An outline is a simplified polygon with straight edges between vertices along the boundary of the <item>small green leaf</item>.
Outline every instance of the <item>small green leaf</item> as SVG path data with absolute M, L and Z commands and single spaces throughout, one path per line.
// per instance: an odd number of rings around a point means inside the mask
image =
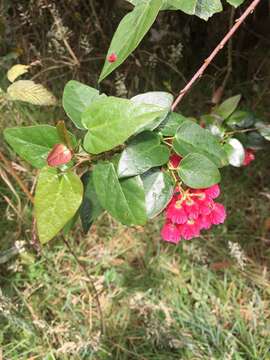
M 133 176 L 144 173 L 151 168 L 163 165 L 169 160 L 169 149 L 164 145 L 160 145 L 160 140 L 159 136 L 150 132 L 144 132 L 135 137 L 128 145 L 122 153 L 118 165 L 118 174 L 119 178 Z
M 98 200 L 94 185 L 92 172 L 88 172 L 84 173 L 81 179 L 83 183 L 84 189 L 84 194 L 82 203 L 79 211 L 83 229 L 84 233 L 88 232 L 92 224 L 98 217 L 103 211 L 103 209 L 100 204 Z
M 229 4 L 235 7 L 237 7 L 244 3 L 245 0 L 226 0 Z
M 241 129 L 248 128 L 253 126 L 255 121 L 255 117 L 253 113 L 247 111 L 243 111 L 240 110 L 236 111 L 226 120 L 226 125 L 234 129 L 240 128 Z
M 181 156 L 186 156 L 187 154 L 195 152 L 203 155 L 207 157 L 219 167 L 221 167 L 227 164 L 227 157 L 226 153 L 218 141 L 219 140 L 208 131 L 202 128 L 197 124 L 191 121 L 187 120 L 179 126 L 177 131 L 173 145 L 174 150 Z
M 242 166 L 245 156 L 245 151 L 243 146 L 239 140 L 234 138 L 230 138 L 232 139 L 229 139 L 227 144 L 224 145 L 224 148 L 227 153 L 229 159 L 229 163 L 233 166 L 235 167 L 239 167 Z
M 166 173 L 158 169 L 153 169 L 140 176 L 143 182 L 145 193 L 146 210 L 149 219 L 153 218 L 163 211 L 171 199 L 173 195 L 174 189 L 174 185 L 172 180 L 170 176 Z
M 107 97 L 107 98 L 95 101 L 90 108 L 85 111 L 82 116 L 82 120 L 85 127 L 89 130 L 84 139 L 84 147 L 87 152 L 94 154 L 98 154 L 110 150 L 115 147 L 122 144 L 132 135 L 141 131 L 148 124 L 152 123 L 156 118 L 164 115 L 165 111 L 161 108 L 154 105 L 142 104 L 137 105 L 129 100 L 113 97 Z
M 102 81 L 106 77 L 121 64 L 122 64 L 129 55 L 131 53 L 136 49 L 139 44 L 154 22 L 162 6 L 163 0 L 149 0 L 138 5 L 128 14 L 123 18 L 115 32 L 108 51 L 107 58 L 111 53 L 116 53 L 117 59 L 115 62 L 111 63 L 106 59 L 99 81 Z
M 221 118 L 225 120 L 226 119 L 235 111 L 241 99 L 241 95 L 238 95 L 231 97 L 226 100 L 220 105 L 214 108 L 213 113 L 217 115 Z
M 182 115 L 178 113 L 172 112 L 171 111 L 163 122 L 158 129 L 161 134 L 166 137 L 169 136 L 175 136 L 176 132 L 178 128 L 187 118 Z
M 183 182 L 188 186 L 192 188 L 206 188 L 212 186 L 220 181 L 220 174 L 217 166 L 206 157 L 202 154 L 192 153 L 183 158 L 178 169 L 178 173 Z
M 72 172 L 58 173 L 57 169 L 48 167 L 44 167 L 39 174 L 35 196 L 35 200 L 34 209 L 37 222 L 38 235 L 42 244 L 46 243 L 54 237 L 74 215 L 81 204 L 83 192 L 83 187 L 80 178 Z
M 93 172 L 93 180 L 98 199 L 102 207 L 108 211 L 112 216 L 123 224 L 128 225 L 144 225 L 147 220 L 145 204 L 145 195 L 142 181 L 139 176 L 119 180 L 114 165 L 108 161 L 103 163 L 100 163 L 95 166 Z
M 81 121 L 81 114 L 90 106 L 92 102 L 98 99 L 99 95 L 99 91 L 91 87 L 74 80 L 70 80 L 66 85 L 64 89 L 63 98 L 62 103 L 63 101 L 63 106 L 66 113 L 73 122 L 77 128 L 81 129 L 85 129 Z
M 33 166 L 38 168 L 42 168 L 47 164 L 46 159 L 48 154 L 53 147 L 55 145 L 62 142 L 60 137 L 56 128 L 48 125 L 38 125 L 36 126 L 6 128 L 4 131 L 4 138 L 16 153 L 22 158 L 28 162 Z M 70 138 L 74 147 L 76 146 L 76 139 L 70 132 L 69 134 Z

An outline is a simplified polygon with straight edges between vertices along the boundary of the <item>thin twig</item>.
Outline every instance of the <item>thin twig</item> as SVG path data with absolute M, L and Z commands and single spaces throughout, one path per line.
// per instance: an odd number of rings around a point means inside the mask
M 79 259 L 69 243 L 64 236 L 62 236 L 63 240 L 69 251 L 74 258 L 77 263 L 86 276 L 89 280 L 91 284 L 93 290 L 95 294 L 95 297 L 94 297 L 96 301 L 99 314 L 100 318 L 100 328 L 101 334 L 105 334 L 105 327 L 104 318 L 100 302 L 99 297 L 99 295 L 92 278 L 89 274 L 86 268 L 82 262 Z M 88 288 L 88 283 L 86 283 L 86 284 Z M 89 292 L 91 293 L 91 291 L 89 288 Z
M 239 19 L 235 20 L 235 24 L 233 26 L 217 46 L 212 52 L 209 57 L 205 60 L 203 64 L 191 79 L 187 85 L 181 90 L 178 96 L 174 102 L 171 108 L 173 112 L 182 99 L 187 93 L 198 79 L 201 78 L 204 72 L 216 56 L 220 51 L 226 44 L 238 29 L 248 16 L 250 14 L 254 11 L 256 7 L 260 2 L 262 0 L 253 0 L 252 2 Z
M 32 195 L 26 186 L 20 178 L 16 173 L 12 167 L 12 166 L 9 161 L 5 158 L 4 154 L 0 151 L 0 159 L 4 164 L 6 169 L 17 182 L 20 187 L 26 195 L 33 205 L 34 203 L 34 199 Z

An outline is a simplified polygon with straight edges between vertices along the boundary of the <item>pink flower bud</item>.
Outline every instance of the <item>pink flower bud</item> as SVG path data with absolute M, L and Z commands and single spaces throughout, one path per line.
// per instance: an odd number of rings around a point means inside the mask
M 67 163 L 72 159 L 72 154 L 71 150 L 67 148 L 64 144 L 56 144 L 53 148 L 49 153 L 47 157 L 47 164 L 52 167 L 56 167 Z
M 117 55 L 114 53 L 113 53 L 109 55 L 107 59 L 109 61 L 107 62 L 114 63 L 117 59 Z
M 251 162 L 255 160 L 255 155 L 253 150 L 248 148 L 246 149 L 245 150 L 245 157 L 243 162 L 243 166 L 248 166 Z

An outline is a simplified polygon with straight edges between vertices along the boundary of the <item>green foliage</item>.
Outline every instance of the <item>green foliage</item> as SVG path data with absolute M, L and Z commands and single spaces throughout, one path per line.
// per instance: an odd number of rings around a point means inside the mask
M 170 176 L 164 172 L 158 169 L 152 169 L 141 176 L 145 192 L 145 196 L 146 210 L 148 218 L 153 218 L 159 214 L 167 205 L 171 199 L 173 195 L 174 189 L 174 184 Z
M 164 145 L 160 145 L 160 140 L 159 136 L 150 132 L 143 132 L 130 141 L 125 149 L 122 153 L 118 165 L 118 174 L 119 178 L 132 176 L 141 174 L 154 167 L 160 166 L 168 162 L 169 158 L 169 149 Z
M 116 219 L 123 224 L 128 225 L 144 225 L 147 220 L 145 204 L 145 195 L 142 181 L 139 176 L 119 180 L 117 174 L 114 164 L 110 162 L 104 162 L 96 165 L 93 170 L 93 179 L 96 193 L 101 206 L 106 210 Z
M 225 152 L 215 136 L 214 136 L 208 131 L 202 128 L 197 124 L 191 121 L 187 120 L 178 127 L 173 145 L 174 149 L 179 155 L 184 156 L 191 153 L 198 153 L 203 155 L 209 158 L 216 166 L 221 167 L 227 164 L 227 157 Z
M 5 129 L 4 134 L 5 139 L 15 152 L 34 167 L 41 168 L 47 164 L 46 159 L 49 152 L 53 146 L 61 141 L 61 139 L 56 128 L 48 125 L 37 125 L 35 126 L 21 127 L 9 128 Z M 73 146 L 76 146 L 76 140 L 74 136 L 69 132 Z
M 84 139 L 84 147 L 87 152 L 94 154 L 98 154 L 110 150 L 126 141 L 133 134 L 143 130 L 146 125 L 151 124 L 158 117 L 164 115 L 165 111 L 158 106 L 145 104 L 136 104 L 126 99 L 122 99 L 114 97 L 108 97 L 94 102 L 82 115 L 82 121 L 86 128 L 89 130 Z
M 84 187 L 84 193 L 82 203 L 79 212 L 81 220 L 84 233 L 87 233 L 93 223 L 103 211 L 103 209 L 100 204 L 96 193 L 93 180 L 93 176 L 92 172 L 88 171 L 83 174 L 81 179 Z
M 117 59 L 114 63 L 110 63 L 107 58 L 106 60 L 100 76 L 99 81 L 101 81 L 106 77 L 122 63 L 137 47 L 154 22 L 162 6 L 162 0 L 149 0 L 149 1 L 140 3 L 128 14 L 123 18 L 118 27 L 114 35 L 108 51 L 108 55 L 114 53 L 117 55 Z
M 220 174 L 218 169 L 216 165 L 212 162 L 205 156 L 201 154 L 195 153 L 191 153 L 183 158 L 179 166 L 178 171 L 180 177 L 185 184 L 192 188 L 206 188 L 212 186 L 220 181 Z
M 65 86 L 63 96 L 63 107 L 66 113 L 76 126 L 80 129 L 84 129 L 84 127 L 81 120 L 81 116 L 84 111 L 90 106 L 92 102 L 98 99 L 99 95 L 99 91 L 91 87 L 74 80 L 70 80 Z
M 54 237 L 74 215 L 78 209 L 81 203 L 83 194 L 83 186 L 80 179 L 77 175 L 70 171 L 63 173 L 59 173 L 57 169 L 48 167 L 44 167 L 39 174 L 35 197 L 35 216 L 36 216 L 38 232 L 41 243 L 46 243 Z
M 175 135 L 178 128 L 187 118 L 182 115 L 178 113 L 172 112 L 171 111 L 158 129 L 161 134 L 166 137 L 174 136 Z
M 218 106 L 214 109 L 213 114 L 217 115 L 218 116 L 223 120 L 227 119 L 236 109 L 241 99 L 241 95 L 236 95 L 236 96 L 229 98 L 222 103 L 222 104 Z

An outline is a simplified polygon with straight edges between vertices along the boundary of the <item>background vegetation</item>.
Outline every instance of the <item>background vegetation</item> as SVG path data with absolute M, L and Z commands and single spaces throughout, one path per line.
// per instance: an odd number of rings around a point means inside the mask
M 0 170 L 1 215 L 0 222 L 1 239 L 0 246 L 0 343 L 3 359 L 210 359 L 270 359 L 269 279 L 270 241 L 270 225 L 269 148 L 257 153 L 256 160 L 249 168 L 228 169 L 223 173 L 222 200 L 227 208 L 229 217 L 226 223 L 200 239 L 175 247 L 161 242 L 159 234 L 162 216 L 145 227 L 129 229 L 113 222 L 109 216 L 103 215 L 86 237 L 76 227 L 67 240 L 88 272 L 87 276 L 60 237 L 40 251 L 33 240 L 30 203 L 1 163 Z M 0 87 L 5 88 L 7 84 L 6 71 L 15 63 L 37 63 L 31 69 L 31 78 L 47 86 L 59 98 L 59 106 L 52 108 L 39 108 L 19 103 L 0 103 L 0 129 L 11 126 L 54 122 L 65 117 L 60 105 L 62 90 L 67 80 L 74 79 L 96 86 L 99 73 L 114 30 L 129 6 L 125 1 L 61 0 L 55 1 L 37 0 L 13 1 L 5 0 L 1 2 L 0 33 Z M 225 12 L 216 15 L 208 22 L 176 12 L 165 12 L 160 15 L 142 44 L 117 72 L 103 82 L 101 90 L 118 96 L 129 97 L 140 91 L 163 90 L 176 94 L 227 30 L 232 20 L 242 12 L 241 8 L 235 12 L 225 6 Z M 186 115 L 193 116 L 209 111 L 213 105 L 215 91 L 227 78 L 224 97 L 243 93 L 242 107 L 254 111 L 265 121 L 269 122 L 270 40 L 269 2 L 264 0 L 233 40 L 229 51 L 226 47 L 178 109 Z M 1 149 L 12 162 L 13 167 L 29 188 L 34 187 L 35 175 L 26 163 L 20 161 L 1 140 Z M 96 286 L 100 305 L 99 309 L 91 280 Z M 19 255 L 12 256 L 19 246 L 23 249 Z M 101 334 L 102 322 L 106 333 Z

